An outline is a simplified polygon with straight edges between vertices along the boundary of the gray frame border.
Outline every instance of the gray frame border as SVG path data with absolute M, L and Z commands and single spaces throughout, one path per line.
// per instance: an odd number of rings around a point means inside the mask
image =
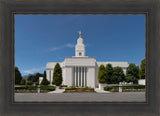
M 114 0 L 110 1 L 102 0 L 91 0 L 93 1 L 85 0 L 24 0 L 0 0 L 0 116 L 11 115 L 21 115 L 25 116 L 30 115 L 38 115 L 42 116 L 54 115 L 61 115 L 59 116 L 68 115 L 81 115 L 85 116 L 90 115 L 100 116 L 109 115 L 114 116 L 119 115 L 128 116 L 126 115 L 135 116 L 144 115 L 149 116 L 151 115 L 156 116 L 160 116 L 160 103 L 159 99 L 160 95 L 159 91 L 160 83 L 159 72 L 160 64 L 159 60 L 160 56 L 159 44 L 160 28 L 160 6 L 159 0 L 123 0 Z M 14 80 L 13 76 L 14 72 L 14 41 L 13 37 L 14 35 L 13 28 L 14 26 L 12 21 L 13 13 L 34 13 L 39 14 L 43 13 L 66 14 L 102 14 L 106 13 L 117 14 L 123 13 L 121 14 L 147 13 L 148 18 L 147 19 L 148 23 L 146 33 L 146 58 L 147 68 L 146 72 L 147 76 L 147 103 L 100 103 L 68 103 L 70 104 L 62 103 L 48 104 L 44 103 L 28 104 L 18 104 L 12 103 L 13 93 L 13 86 L 12 81 Z

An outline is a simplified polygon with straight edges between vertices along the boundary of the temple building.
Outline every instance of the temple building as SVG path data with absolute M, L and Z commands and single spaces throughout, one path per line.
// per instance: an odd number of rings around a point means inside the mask
M 129 63 L 127 62 L 96 62 L 96 59 L 93 57 L 91 57 L 85 56 L 85 46 L 81 37 L 81 32 L 79 32 L 79 37 L 77 41 L 77 43 L 75 47 L 75 56 L 70 57 L 66 57 L 63 62 L 59 62 L 60 65 L 62 69 L 63 82 L 62 83 L 63 85 L 72 86 L 78 86 L 80 87 L 87 86 L 95 88 L 97 85 L 98 87 L 98 69 L 101 64 L 102 64 L 105 66 L 110 63 L 114 67 L 118 66 L 123 68 L 124 74 L 126 73 L 126 69 L 129 65 Z M 53 71 L 55 66 L 57 62 L 49 62 L 46 64 L 47 74 L 47 78 L 50 82 L 51 85 L 52 83 L 53 75 Z

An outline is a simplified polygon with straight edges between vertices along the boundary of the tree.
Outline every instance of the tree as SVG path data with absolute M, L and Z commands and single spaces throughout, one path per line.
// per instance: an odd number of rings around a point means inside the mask
M 107 81 L 106 83 L 111 84 L 112 82 L 113 70 L 113 68 L 111 64 L 107 64 L 106 66 L 107 78 L 108 76 Z
M 56 63 L 55 67 L 54 68 L 53 75 L 53 79 L 52 83 L 56 85 L 57 86 L 61 85 L 63 80 L 62 77 L 62 70 L 59 64 L 60 63 Z
M 27 77 L 27 81 L 30 81 L 34 83 L 35 82 L 39 82 L 39 77 L 43 77 L 45 75 L 38 73 L 34 73 L 36 74 L 29 74 L 28 79 Z
M 140 76 L 141 79 L 145 79 L 145 68 L 146 64 L 145 61 L 145 57 L 141 62 L 140 68 L 139 72 Z
M 46 71 L 44 71 L 42 83 L 41 81 L 41 85 L 49 85 L 51 83 L 47 80 L 46 75 Z
M 43 76 L 44 77 L 46 77 L 46 71 L 44 71 Z
M 126 74 L 126 81 L 129 82 L 137 83 L 139 78 L 139 67 L 132 63 L 128 65 L 130 66 L 127 67 Z
M 47 77 L 44 77 L 41 83 L 41 85 L 49 85 L 51 83 L 45 78 Z
M 33 82 L 31 81 L 27 81 L 27 85 L 33 85 Z
M 20 72 L 18 68 L 19 67 L 15 67 L 15 83 L 16 85 L 20 85 L 20 83 L 22 79 L 21 73 Z
M 113 70 L 113 75 L 111 81 L 113 84 L 119 84 L 119 82 L 121 82 L 125 81 L 125 76 L 122 68 L 117 66 L 118 67 L 114 67 Z
M 23 78 L 20 83 L 21 85 L 25 85 L 26 84 L 26 80 Z
M 98 73 L 98 79 L 99 83 L 106 83 L 107 79 L 106 70 L 104 66 L 105 65 L 100 65 Z

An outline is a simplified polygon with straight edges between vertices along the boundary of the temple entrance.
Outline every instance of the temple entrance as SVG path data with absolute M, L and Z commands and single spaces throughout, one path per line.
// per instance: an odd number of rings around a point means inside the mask
M 73 67 L 73 85 L 75 86 L 82 87 L 87 86 L 87 67 L 81 67 L 77 66 L 79 67 Z

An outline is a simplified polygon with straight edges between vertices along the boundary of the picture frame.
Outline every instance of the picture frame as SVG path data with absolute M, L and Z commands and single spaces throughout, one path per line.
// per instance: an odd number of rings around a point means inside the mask
M 85 116 L 89 115 L 100 116 L 107 115 L 112 116 L 121 115 L 126 116 L 124 115 L 137 116 L 142 115 L 149 116 L 151 115 L 156 116 L 160 115 L 159 107 L 160 109 L 160 103 L 159 99 L 160 95 L 159 91 L 160 83 L 160 77 L 159 79 L 160 72 L 158 71 L 159 67 L 160 50 L 159 49 L 159 26 L 160 15 L 159 6 L 160 5 L 158 0 L 153 1 L 151 0 L 145 0 L 140 1 L 136 0 L 124 0 L 126 1 L 116 0 L 111 1 L 99 0 L 88 1 L 80 0 L 33 0 L 0 0 L 0 47 L 0 115 L 10 115 L 8 116 L 17 115 L 23 116 L 32 115 L 39 116 L 44 115 L 42 116 L 54 115 L 58 116 L 75 115 L 79 116 L 81 115 Z M 93 102 L 87 103 L 61 103 L 63 102 L 51 103 L 15 103 L 13 102 L 14 84 L 14 64 L 15 60 L 14 55 L 14 13 L 19 14 L 145 14 L 146 16 L 146 65 L 146 69 L 147 93 L 146 91 L 147 102 L 143 103 L 97 103 Z

